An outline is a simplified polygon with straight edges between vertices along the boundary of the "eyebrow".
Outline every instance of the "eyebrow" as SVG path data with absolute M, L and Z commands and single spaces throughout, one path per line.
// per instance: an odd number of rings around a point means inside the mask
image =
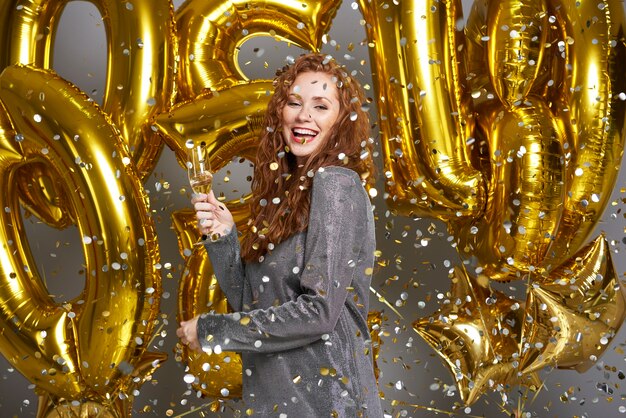
M 324 96 L 316 96 L 312 97 L 312 100 L 324 100 L 330 103 L 332 103 L 332 100 Z M 289 96 L 292 97 L 292 96 L 298 99 L 301 99 L 302 97 L 301 95 L 294 93 L 290 93 Z
M 313 100 L 325 100 L 329 102 L 330 103 L 332 103 L 331 99 L 328 98 L 324 96 L 316 96 L 311 99 Z

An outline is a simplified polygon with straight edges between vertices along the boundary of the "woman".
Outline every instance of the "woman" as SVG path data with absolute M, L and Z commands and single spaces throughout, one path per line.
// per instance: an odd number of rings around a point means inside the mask
M 383 417 L 371 357 L 371 342 L 367 325 L 368 297 L 375 252 L 374 222 L 370 202 L 363 185 L 374 181 L 374 167 L 371 155 L 372 143 L 362 90 L 357 81 L 327 55 L 309 54 L 300 57 L 275 78 L 275 90 L 266 113 L 266 130 L 261 138 L 254 171 L 251 225 L 240 246 L 232 216 L 226 207 L 215 199 L 213 193 L 192 198 L 201 233 L 219 238 L 205 243 L 217 278 L 234 312 L 230 314 L 205 314 L 182 323 L 176 334 L 192 349 L 233 351 L 242 353 L 244 409 L 258 416 L 301 417 Z

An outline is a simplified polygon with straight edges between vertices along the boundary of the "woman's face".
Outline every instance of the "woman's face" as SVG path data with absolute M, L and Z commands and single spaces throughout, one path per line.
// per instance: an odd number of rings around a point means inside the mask
M 289 95 L 282 111 L 282 132 L 284 140 L 290 149 L 299 161 L 315 152 L 321 145 L 325 143 L 339 115 L 340 105 L 337 87 L 333 81 L 331 75 L 324 72 L 303 72 L 297 76 L 289 91 Z

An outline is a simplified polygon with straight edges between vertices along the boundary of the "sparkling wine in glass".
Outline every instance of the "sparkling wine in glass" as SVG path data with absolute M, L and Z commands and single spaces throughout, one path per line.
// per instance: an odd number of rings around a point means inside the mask
M 199 194 L 207 194 L 211 191 L 213 178 L 213 175 L 211 171 L 206 144 L 202 141 L 199 145 L 194 144 L 193 140 L 188 140 L 186 144 L 188 151 L 188 160 L 187 164 L 189 183 L 194 193 Z
M 207 194 L 211 191 L 212 185 L 213 175 L 209 172 L 205 172 L 200 174 L 195 175 L 189 179 L 193 192 L 197 194 Z
M 199 194 L 207 194 L 211 191 L 213 178 L 213 175 L 211 171 L 207 147 L 205 142 L 203 141 L 196 145 L 192 139 L 186 141 L 186 145 L 188 156 L 187 166 L 189 183 L 194 193 Z M 193 245 L 202 245 L 207 236 L 203 235 L 200 241 L 197 242 Z

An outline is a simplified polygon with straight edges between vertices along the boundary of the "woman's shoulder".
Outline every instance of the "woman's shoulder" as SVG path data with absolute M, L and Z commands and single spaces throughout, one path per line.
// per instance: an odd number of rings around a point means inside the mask
M 319 193 L 328 194 L 339 194 L 352 197 L 366 193 L 358 173 L 351 169 L 339 166 L 327 166 L 319 169 L 314 175 L 313 184 L 314 195 Z
M 330 180 L 356 181 L 357 183 L 361 184 L 360 176 L 353 170 L 349 168 L 338 166 L 326 166 L 318 169 L 314 176 L 314 182 L 320 183 L 321 182 L 327 182 Z

